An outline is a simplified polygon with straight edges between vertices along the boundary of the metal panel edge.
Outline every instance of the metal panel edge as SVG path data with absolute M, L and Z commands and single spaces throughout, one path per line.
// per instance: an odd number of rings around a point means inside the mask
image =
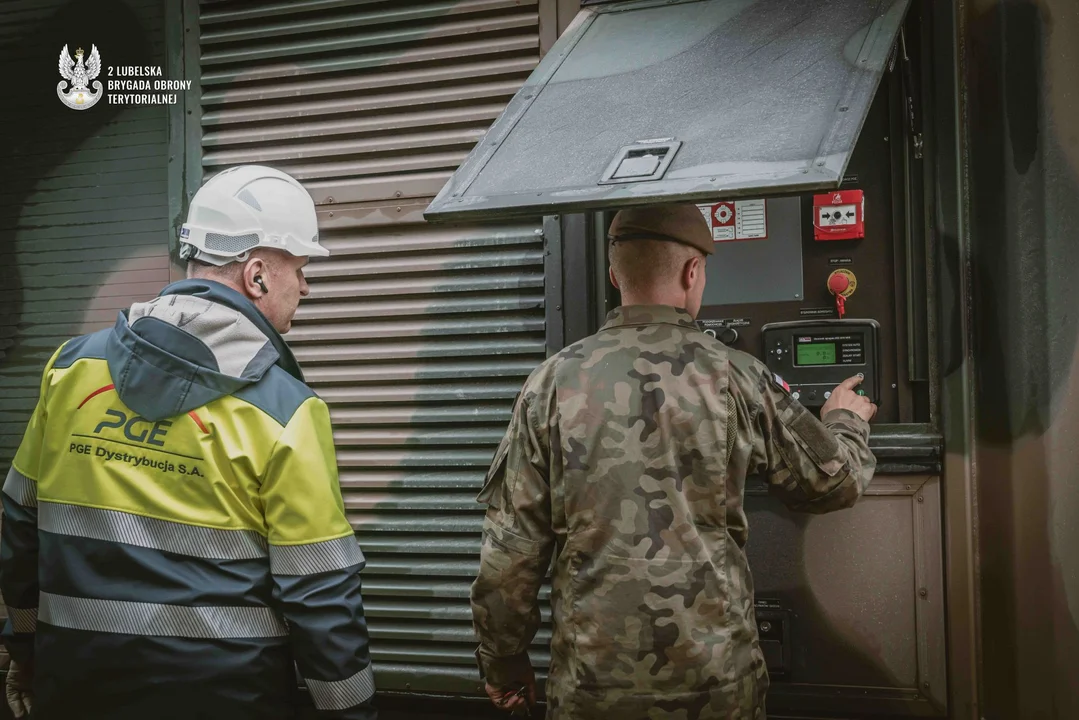
M 192 83 L 184 109 L 185 121 L 184 128 L 183 177 L 181 190 L 183 194 L 182 205 L 184 212 L 202 182 L 202 138 L 201 75 L 200 56 L 201 50 L 198 0 L 183 0 L 183 77 Z
M 561 220 L 560 216 L 546 216 L 543 220 L 543 231 L 545 250 L 544 267 L 546 343 L 546 353 L 549 357 L 562 349 L 565 345 L 564 318 L 564 307 L 563 262 Z
M 557 8 L 558 24 L 557 29 L 558 35 L 564 33 L 581 9 L 581 4 L 580 0 L 557 0 Z
M 168 195 L 169 229 L 168 246 L 170 265 L 170 281 L 183 278 L 184 269 L 178 259 L 178 233 L 183 222 L 186 206 L 184 191 L 184 180 L 186 149 L 186 110 L 190 100 L 187 92 L 179 92 L 176 104 L 170 106 L 168 112 Z M 185 25 L 183 7 L 179 13 L 166 13 L 165 24 L 166 65 L 165 72 L 167 78 L 189 78 L 185 71 L 186 49 L 184 41 L 184 31 Z
M 691 202 L 710 200 L 720 197 L 733 199 L 737 198 L 796 194 L 839 188 L 841 177 L 830 169 L 814 167 L 811 176 L 808 169 L 797 175 L 778 178 L 774 175 L 741 176 L 743 182 L 734 186 L 717 186 L 697 178 L 637 183 L 618 188 L 608 185 L 597 185 L 593 188 L 570 188 L 557 190 L 549 194 L 552 198 L 564 194 L 578 195 L 578 200 L 557 203 L 557 211 L 567 214 L 591 211 L 605 207 L 624 207 L 668 201 Z M 479 196 L 472 198 L 445 198 L 436 207 L 434 202 L 424 214 L 429 222 L 472 221 L 521 218 L 552 213 L 556 209 L 543 199 L 548 193 L 523 193 L 517 196 L 497 196 L 502 204 L 492 209 L 487 204 L 491 197 Z M 781 180 L 777 184 L 764 188 L 754 182 L 761 179 Z M 656 184 L 664 189 L 659 192 L 654 190 Z M 588 194 L 599 196 L 589 198 Z
M 889 8 L 872 23 L 867 33 L 866 40 L 874 39 L 859 51 L 858 64 L 873 66 L 879 63 L 882 67 L 880 72 L 871 74 L 859 73 L 853 74 L 840 103 L 836 110 L 837 114 L 845 113 L 852 99 L 864 90 L 870 99 L 866 106 L 866 110 L 857 120 L 857 128 L 853 135 L 856 143 L 861 134 L 869 109 L 887 70 L 887 60 L 895 44 L 909 9 L 911 0 L 893 0 Z M 833 165 L 832 160 L 836 157 L 829 152 L 836 136 L 843 122 L 832 122 L 830 130 L 822 139 L 815 164 L 818 167 L 827 167 L 840 178 L 844 176 L 853 150 L 842 153 L 838 165 Z M 883 36 L 884 17 L 893 12 L 897 12 L 898 18 L 893 34 Z M 872 24 L 880 24 L 874 34 L 872 31 Z M 888 43 L 879 42 L 882 36 L 887 37 Z
M 929 481 L 930 476 L 920 473 L 909 475 L 885 472 L 877 472 L 864 492 L 864 496 L 913 496 L 920 492 L 925 484 Z M 744 493 L 748 497 L 763 497 L 771 495 L 770 487 L 767 481 L 756 478 L 751 478 L 747 480 Z
M 539 0 L 537 8 L 539 29 L 539 51 L 541 59 L 546 56 L 557 40 L 559 35 L 558 26 L 558 0 Z
M 977 476 L 973 462 L 975 389 L 971 345 L 971 268 L 969 224 L 969 143 L 966 131 L 967 111 L 966 93 L 958 78 L 969 62 L 964 45 L 965 26 L 956 4 L 925 0 L 932 27 L 935 144 L 934 165 L 936 206 L 933 218 L 938 258 L 937 282 L 939 343 L 941 428 L 944 439 L 943 493 L 950 713 L 953 720 L 977 720 L 981 717 L 980 578 L 978 544 Z
M 597 259 L 590 229 L 589 216 L 581 214 L 561 215 L 561 236 L 563 241 L 562 266 L 564 289 L 564 309 L 574 308 L 575 312 L 566 312 L 564 316 L 563 341 L 568 346 L 596 332 L 600 326 L 586 309 L 594 307 L 601 290 L 597 287 Z
M 943 563 L 943 531 L 941 517 L 941 491 L 939 478 L 933 477 L 918 490 L 913 507 L 914 521 L 915 581 L 919 594 L 915 606 L 918 652 L 919 689 L 944 713 L 947 709 L 947 692 L 946 683 L 947 669 Z

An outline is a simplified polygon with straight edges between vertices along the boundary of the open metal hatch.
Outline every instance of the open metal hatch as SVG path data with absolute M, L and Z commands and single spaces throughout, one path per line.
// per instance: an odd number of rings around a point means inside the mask
M 561 213 L 664 201 L 797 192 L 838 187 L 886 65 L 910 0 L 643 0 L 599 4 L 583 9 L 424 214 L 429 221 L 444 221 Z

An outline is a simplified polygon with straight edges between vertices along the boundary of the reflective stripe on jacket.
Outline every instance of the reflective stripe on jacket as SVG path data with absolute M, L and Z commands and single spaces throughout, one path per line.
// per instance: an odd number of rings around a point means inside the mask
M 115 328 L 69 341 L 51 358 L 42 377 L 39 400 L 4 485 L 0 588 L 10 611 L 3 637 L 14 659 L 35 664 L 34 718 L 292 718 L 295 712 L 297 667 L 316 707 L 335 718 L 374 718 L 370 701 L 374 691 L 359 579 L 365 560 L 343 510 L 328 408 L 307 386 L 283 340 L 244 297 L 216 283 L 187 281 L 168 287 L 159 298 L 120 315 Z

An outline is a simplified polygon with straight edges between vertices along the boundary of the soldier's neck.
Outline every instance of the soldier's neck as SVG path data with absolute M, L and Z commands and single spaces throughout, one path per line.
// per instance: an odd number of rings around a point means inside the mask
M 686 292 L 655 290 L 647 293 L 622 293 L 622 306 L 651 305 L 664 305 L 676 308 L 687 308 L 687 297 Z

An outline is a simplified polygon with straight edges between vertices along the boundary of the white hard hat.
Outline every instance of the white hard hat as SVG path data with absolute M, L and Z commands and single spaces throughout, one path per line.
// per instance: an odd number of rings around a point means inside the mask
M 319 244 L 315 205 L 310 195 L 298 181 L 282 171 L 259 165 L 244 165 L 228 169 L 209 179 L 192 197 L 187 219 L 180 231 L 180 256 L 185 259 L 192 258 L 215 265 L 246 260 L 251 250 L 258 248 L 276 249 L 298 256 L 327 256 L 330 252 Z

